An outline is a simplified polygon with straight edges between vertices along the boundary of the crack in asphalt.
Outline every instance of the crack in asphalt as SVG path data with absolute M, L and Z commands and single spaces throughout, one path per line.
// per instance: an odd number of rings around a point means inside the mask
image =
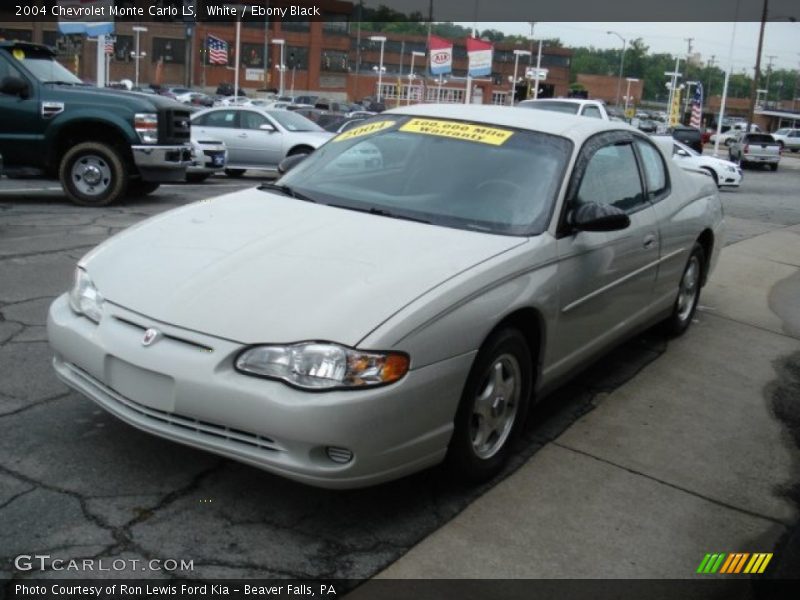
M 36 407 L 62 399 L 68 397 L 73 392 L 68 391 L 51 397 L 38 400 L 10 412 L 0 414 L 0 419 L 1 419 L 20 414 Z M 19 400 L 19 398 L 10 397 L 14 400 Z M 0 468 L 2 468 L 1 464 Z

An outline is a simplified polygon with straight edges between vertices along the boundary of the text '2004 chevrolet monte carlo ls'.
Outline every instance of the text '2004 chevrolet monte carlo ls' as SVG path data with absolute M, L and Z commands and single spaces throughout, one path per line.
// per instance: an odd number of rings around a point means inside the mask
M 62 380 L 126 422 L 151 433 L 226 456 L 308 484 L 337 488 L 366 486 L 399 477 L 447 460 L 451 469 L 470 480 L 486 479 L 500 471 L 531 403 L 614 344 L 661 320 L 676 334 L 690 325 L 701 289 L 722 247 L 723 217 L 717 189 L 707 175 L 682 171 L 645 136 L 624 124 L 508 107 L 423 105 L 388 111 L 330 140 L 271 184 L 174 209 L 133 227 L 100 245 L 78 262 L 73 289 L 53 302 L 47 322 L 55 369 Z

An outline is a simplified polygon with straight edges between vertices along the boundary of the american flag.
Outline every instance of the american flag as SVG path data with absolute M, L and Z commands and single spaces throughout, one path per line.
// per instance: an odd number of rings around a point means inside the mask
M 110 55 L 114 55 L 115 38 L 112 36 L 106 36 L 105 41 L 105 54 Z
M 692 102 L 692 106 L 690 122 L 690 126 L 698 128 L 701 126 L 702 117 L 703 95 L 703 88 L 702 83 L 696 83 L 695 92 Z
M 208 54 L 208 60 L 209 64 L 217 64 L 228 65 L 228 43 L 225 41 L 212 35 L 209 35 L 207 40 Z

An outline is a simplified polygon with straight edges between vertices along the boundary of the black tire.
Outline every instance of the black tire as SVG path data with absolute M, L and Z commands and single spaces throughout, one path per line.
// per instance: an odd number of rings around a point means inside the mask
M 778 170 L 778 163 L 773 163 L 769 165 L 770 168 L 773 172 Z
M 524 424 L 528 409 L 533 382 L 533 368 L 531 352 L 523 335 L 517 329 L 505 328 L 496 331 L 487 339 L 477 356 L 468 376 L 454 421 L 454 431 L 449 446 L 446 461 L 448 466 L 457 477 L 473 484 L 485 481 L 498 474 L 507 461 L 514 441 L 518 438 Z M 479 396 L 492 393 L 482 407 L 478 406 Z M 483 441 L 486 430 L 495 427 L 500 429 L 490 431 Z M 493 414 L 482 417 L 488 409 Z M 501 423 L 494 421 L 503 417 L 506 419 Z M 497 381 L 502 381 L 501 387 L 496 385 Z M 510 389 L 501 389 L 512 384 Z
M 133 198 L 146 196 L 156 191 L 160 187 L 160 183 L 137 180 L 129 183 L 126 195 Z
M 286 156 L 292 156 L 304 154 L 310 154 L 315 150 L 311 147 L 307 146 L 297 146 L 299 147 L 292 148 Z
M 246 171 L 245 169 L 225 169 L 225 173 L 228 177 L 235 178 L 239 178 L 243 177 Z
M 712 178 L 716 186 L 719 188 L 721 187 L 716 173 L 713 169 L 709 168 L 703 167 L 703 170 L 707 172 Z
M 211 175 L 210 173 L 186 173 L 186 181 L 189 183 L 201 183 L 207 180 Z
M 105 143 L 93 142 L 84 142 L 71 147 L 61 159 L 58 172 L 60 182 L 67 196 L 73 203 L 83 206 L 106 206 L 123 197 L 128 186 L 128 173 L 120 153 L 113 147 Z M 86 175 L 91 175 L 93 179 L 88 179 Z
M 704 278 L 706 266 L 706 257 L 702 246 L 696 242 L 692 250 L 678 285 L 678 291 L 672 313 L 664 323 L 667 333 L 673 336 L 681 336 L 690 326 L 699 302 L 700 293 Z

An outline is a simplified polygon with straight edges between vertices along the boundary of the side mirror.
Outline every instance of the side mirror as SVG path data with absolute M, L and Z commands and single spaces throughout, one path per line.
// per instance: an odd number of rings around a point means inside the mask
M 626 213 L 617 207 L 610 205 L 594 203 L 588 203 L 580 206 L 572 212 L 570 222 L 573 227 L 580 231 L 590 231 L 594 232 L 615 231 L 624 229 L 630 226 L 630 219 Z
M 275 127 L 270 124 L 262 124 L 259 126 L 259 130 L 270 132 L 276 132 Z
M 0 83 L 0 94 L 15 96 L 18 96 L 23 99 L 27 99 L 30 94 L 30 90 L 26 81 L 21 78 L 9 76 L 2 79 Z
M 681 157 L 689 157 L 690 155 L 688 152 L 683 149 L 678 149 L 675 154 Z
M 309 156 L 308 154 L 296 154 L 283 159 L 278 165 L 278 172 L 282 175 L 286 173 L 295 167 Z

